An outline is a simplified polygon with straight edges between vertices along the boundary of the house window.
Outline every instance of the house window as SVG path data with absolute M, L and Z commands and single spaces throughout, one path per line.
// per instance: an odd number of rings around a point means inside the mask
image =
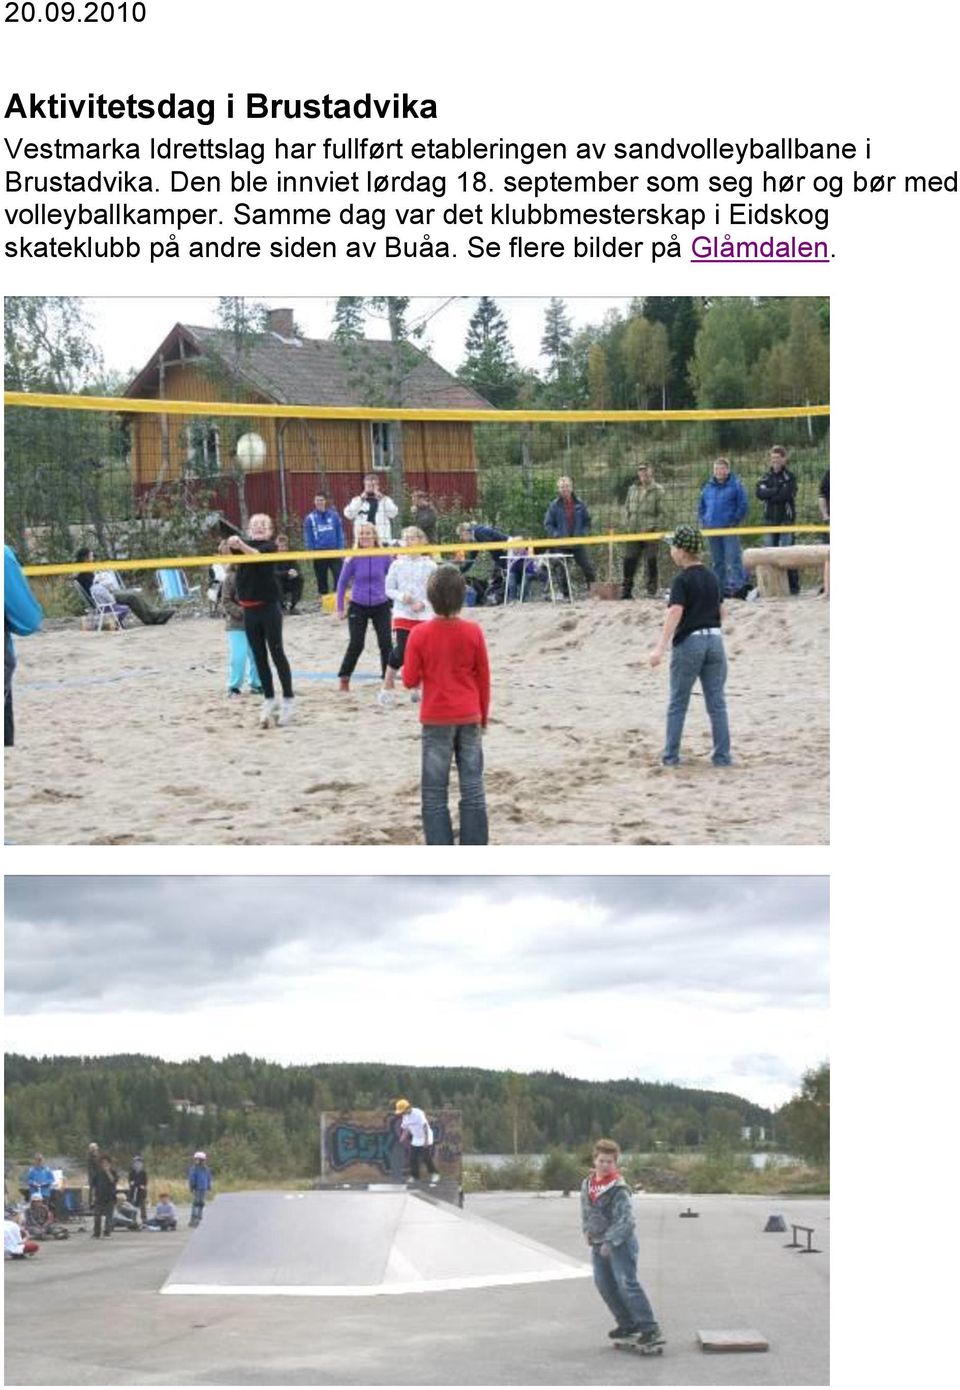
M 387 471 L 392 467 L 391 428 L 390 422 L 371 422 L 372 468 L 377 471 Z
M 204 476 L 219 472 L 221 467 L 220 454 L 220 438 L 219 429 L 215 426 L 195 422 L 188 427 L 187 442 L 188 449 L 187 470 L 191 474 Z

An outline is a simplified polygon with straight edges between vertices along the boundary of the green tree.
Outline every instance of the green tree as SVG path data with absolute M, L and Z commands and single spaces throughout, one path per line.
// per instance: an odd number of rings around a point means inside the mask
M 670 353 L 667 331 L 663 324 L 654 322 L 642 317 L 633 317 L 628 322 L 622 343 L 623 374 L 633 393 L 632 405 L 636 408 L 648 409 L 653 391 L 659 392 L 661 409 L 666 396 L 666 386 L 670 373 Z
M 573 395 L 573 375 L 572 352 L 573 328 L 564 301 L 554 296 L 549 302 L 545 314 L 544 330 L 541 342 L 541 355 L 547 359 L 547 385 L 546 396 L 549 403 L 560 408 L 569 406 Z
M 66 296 L 9 296 L 4 299 L 4 367 L 5 389 L 15 391 L 77 393 L 102 366 L 102 354 L 92 339 L 92 326 L 85 315 L 82 299 Z
M 362 339 L 364 335 L 364 298 L 356 296 L 342 296 L 337 299 L 334 314 L 335 327 L 332 338 L 339 343 L 349 343 Z
M 485 296 L 480 298 L 476 309 L 470 319 L 465 342 L 465 360 L 458 373 L 461 379 L 498 408 L 511 408 L 516 404 L 518 388 L 518 372 L 509 338 L 508 322 L 494 299 Z
M 520 1140 L 529 1121 L 531 1096 L 530 1082 L 528 1077 L 514 1072 L 507 1072 L 503 1084 L 504 1094 L 509 1111 L 512 1139 L 512 1151 L 516 1157 L 519 1152 Z
M 589 404 L 592 409 L 604 410 L 611 408 L 611 382 L 607 354 L 602 344 L 598 342 L 590 346 L 587 362 L 587 380 Z
M 800 1092 L 782 1107 L 776 1117 L 778 1130 L 788 1147 L 810 1163 L 825 1164 L 829 1162 L 830 1116 L 830 1062 L 825 1062 L 803 1074 Z

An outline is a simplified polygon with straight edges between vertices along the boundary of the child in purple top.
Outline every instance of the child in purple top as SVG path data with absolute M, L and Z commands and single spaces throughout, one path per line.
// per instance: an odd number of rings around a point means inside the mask
M 377 637 L 381 660 L 381 677 L 385 673 L 392 646 L 391 625 L 391 605 L 386 595 L 385 579 L 392 562 L 391 556 L 354 554 L 343 566 L 337 584 L 337 608 L 339 618 L 348 620 L 350 640 L 339 670 L 339 688 L 341 692 L 349 691 L 350 679 L 364 647 L 368 622 L 372 623 Z M 376 548 L 379 543 L 376 527 L 369 523 L 361 523 L 357 528 L 357 545 L 359 551 Z M 348 587 L 352 590 L 348 610 L 344 609 L 345 594 Z

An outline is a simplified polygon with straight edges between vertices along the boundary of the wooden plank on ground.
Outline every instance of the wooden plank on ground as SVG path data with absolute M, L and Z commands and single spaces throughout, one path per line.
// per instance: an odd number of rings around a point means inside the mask
M 723 1329 L 719 1330 L 700 1330 L 697 1334 L 703 1352 L 763 1352 L 769 1350 L 769 1343 L 760 1333 L 752 1329 Z

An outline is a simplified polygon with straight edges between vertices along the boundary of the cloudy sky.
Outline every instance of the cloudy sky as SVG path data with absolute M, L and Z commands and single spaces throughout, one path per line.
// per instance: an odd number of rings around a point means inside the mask
M 216 298 L 112 298 L 85 298 L 85 311 L 94 328 L 94 338 L 103 352 L 107 369 L 140 371 L 176 322 L 207 325 L 215 324 Z M 447 370 L 455 372 L 463 361 L 467 325 L 477 303 L 477 298 L 412 298 L 408 323 L 426 322 L 426 335 L 421 345 Z M 517 361 L 523 367 L 543 372 L 546 363 L 539 356 L 547 299 L 499 297 L 497 301 L 509 321 L 511 340 Z M 307 337 L 324 338 L 332 334 L 335 298 L 300 298 L 264 299 L 272 307 L 293 307 L 296 321 Z M 574 328 L 601 322 L 608 309 L 626 309 L 630 297 L 614 298 L 569 298 L 565 300 Z M 369 317 L 367 331 L 369 337 L 390 337 L 384 320 Z
M 804 1070 L 827 1057 L 827 887 L 825 878 L 711 877 L 523 878 L 519 877 L 7 877 L 5 1050 L 37 1055 L 139 1051 L 173 1060 L 242 1051 L 284 1062 L 355 1060 L 556 1070 L 591 1079 L 629 1077 L 728 1090 L 768 1106 L 788 1100 Z

